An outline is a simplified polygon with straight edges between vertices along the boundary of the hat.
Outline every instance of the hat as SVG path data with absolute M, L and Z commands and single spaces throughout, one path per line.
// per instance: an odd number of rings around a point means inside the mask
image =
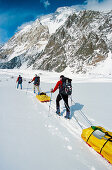
M 65 75 L 61 75 L 60 78 L 63 78 L 64 76 Z

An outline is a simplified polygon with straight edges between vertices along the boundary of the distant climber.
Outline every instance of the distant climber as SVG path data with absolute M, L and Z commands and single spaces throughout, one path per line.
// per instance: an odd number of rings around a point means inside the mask
M 22 79 L 21 75 L 19 75 L 16 81 L 17 85 L 17 89 L 19 88 L 19 84 L 21 89 L 22 89 Z
M 72 91 L 71 81 L 72 81 L 71 79 L 67 78 L 62 75 L 60 76 L 60 80 L 59 80 L 54 88 L 55 89 L 51 89 L 51 93 L 54 93 L 59 87 L 59 94 L 57 95 L 56 102 L 56 113 L 59 115 L 61 115 L 60 110 L 60 100 L 62 100 L 63 98 L 66 109 L 66 114 L 65 118 L 71 119 L 70 118 L 70 108 L 68 104 L 68 95 L 71 95 Z
M 40 93 L 39 87 L 40 83 L 40 78 L 39 75 L 38 77 L 36 73 L 35 76 L 31 81 L 28 82 L 30 83 L 34 81 L 34 94 L 36 91 L 36 87 L 39 95 Z

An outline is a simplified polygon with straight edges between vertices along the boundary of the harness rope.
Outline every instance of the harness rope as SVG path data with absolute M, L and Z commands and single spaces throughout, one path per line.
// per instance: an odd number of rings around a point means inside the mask
M 89 119 L 87 117 L 82 110 L 77 111 L 79 112 L 88 123 L 90 126 L 94 126 L 93 125 Z M 74 103 L 76 102 L 72 100 L 72 97 L 71 99 Z

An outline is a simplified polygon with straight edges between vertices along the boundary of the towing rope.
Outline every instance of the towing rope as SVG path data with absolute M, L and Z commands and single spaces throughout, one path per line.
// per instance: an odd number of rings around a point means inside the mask
M 93 125 L 89 119 L 87 117 L 82 110 L 77 111 L 82 115 L 86 122 L 89 122 L 87 123 L 91 126 L 93 126 Z M 76 103 L 75 102 L 74 99 L 73 101 L 71 97 L 72 102 Z

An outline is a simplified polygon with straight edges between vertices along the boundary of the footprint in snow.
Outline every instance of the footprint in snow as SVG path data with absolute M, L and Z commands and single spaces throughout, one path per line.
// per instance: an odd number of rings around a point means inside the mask
M 52 125 L 48 125 L 48 128 L 52 128 Z
M 68 137 L 65 137 L 65 139 L 68 143 L 70 141 Z
M 49 125 L 45 124 L 45 127 L 52 128 L 52 125 Z
M 68 150 L 72 150 L 72 146 L 69 146 L 68 144 L 67 148 Z

